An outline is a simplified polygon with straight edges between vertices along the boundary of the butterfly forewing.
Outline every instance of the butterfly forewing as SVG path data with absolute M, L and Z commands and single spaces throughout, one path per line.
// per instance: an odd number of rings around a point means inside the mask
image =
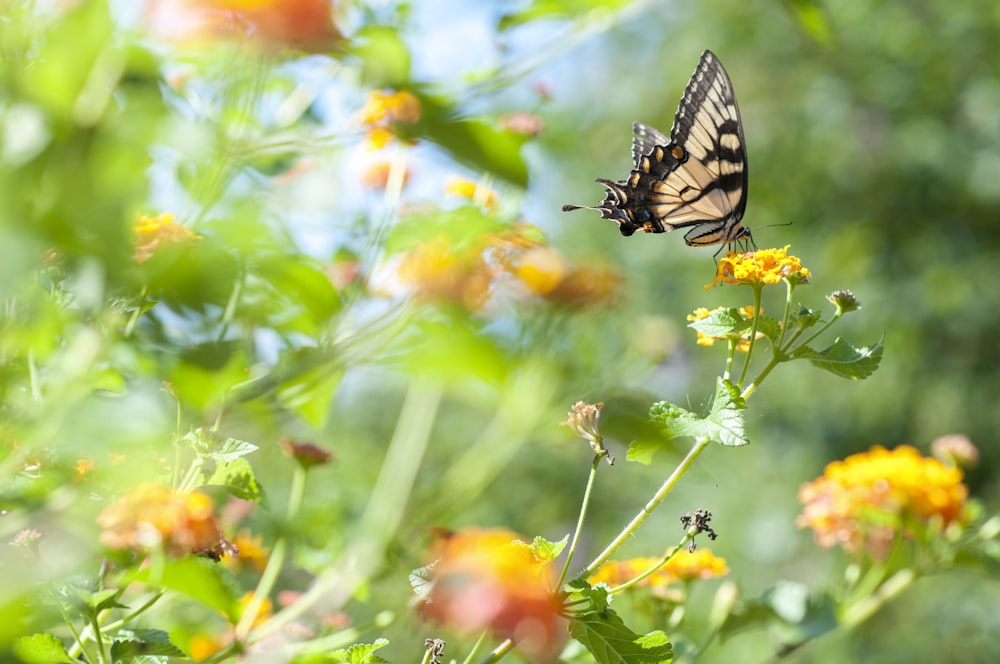
M 740 222 L 745 210 L 747 190 L 747 167 L 742 126 L 731 81 L 718 59 L 709 51 L 705 51 L 681 99 L 670 136 L 642 123 L 634 123 L 632 148 L 634 169 L 626 180 L 619 182 L 599 180 L 607 190 L 605 200 L 596 207 L 604 217 L 617 222 L 623 235 L 630 235 L 637 230 L 660 233 L 686 227 L 694 227 L 684 236 L 688 245 L 730 244 L 751 236 Z M 567 211 L 581 206 L 563 206 Z

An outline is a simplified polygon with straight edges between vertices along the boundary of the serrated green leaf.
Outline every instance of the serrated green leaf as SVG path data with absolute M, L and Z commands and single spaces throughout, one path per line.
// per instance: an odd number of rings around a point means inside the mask
M 141 657 L 166 657 L 187 658 L 187 655 L 170 641 L 168 633 L 162 630 L 152 629 L 143 629 L 139 630 L 120 630 L 111 646 L 111 654 L 114 661 L 134 661 Z
M 153 568 L 149 567 L 138 570 L 132 578 L 137 581 L 175 590 L 188 596 L 208 607 L 220 611 L 232 620 L 238 619 L 239 609 L 236 592 L 220 566 L 204 558 L 191 556 L 169 561 L 154 572 Z
M 780 323 L 777 319 L 767 316 L 760 316 L 758 323 L 757 332 L 772 341 L 777 340 L 781 333 L 782 329 Z M 752 321 L 749 322 L 748 333 L 752 328 Z
M 547 563 L 558 558 L 568 542 L 568 535 L 557 542 L 552 542 L 537 535 L 532 542 L 531 549 L 536 559 L 543 563 Z
M 249 442 L 231 438 L 227 438 L 218 449 L 204 455 L 220 463 L 228 463 L 253 452 L 260 448 Z
M 813 365 L 842 377 L 857 380 L 866 378 L 873 374 L 878 367 L 883 355 L 884 334 L 874 346 L 857 348 L 853 346 L 839 337 L 827 348 L 821 351 L 816 351 L 807 346 L 802 346 L 793 350 L 792 359 L 808 359 Z
M 346 664 L 383 664 L 387 661 L 379 656 L 374 654 L 375 651 L 389 644 L 389 640 L 380 638 L 371 644 L 357 644 L 345 649 L 341 649 L 330 653 L 331 661 L 338 662 L 343 662 Z
M 789 320 L 789 328 L 793 328 L 805 330 L 812 327 L 820 321 L 822 317 L 821 312 L 817 310 L 812 310 L 804 306 L 800 305 L 798 310 L 791 313 Z
M 745 431 L 743 413 L 745 402 L 738 390 L 731 382 L 720 377 L 717 383 L 717 389 L 710 413 L 706 418 L 700 418 L 689 411 L 665 402 L 654 404 L 650 411 L 650 418 L 663 426 L 664 432 L 670 436 L 685 436 L 695 438 L 706 438 L 725 446 L 739 446 L 750 444 Z
M 576 605 L 582 602 L 586 602 L 586 607 L 580 611 L 584 614 L 600 614 L 607 610 L 610 604 L 610 597 L 607 586 L 603 583 L 592 587 L 586 580 L 578 579 L 566 584 L 569 595 L 566 601 L 570 604 Z
M 745 319 L 736 308 L 720 308 L 711 312 L 705 317 L 689 323 L 689 327 L 708 336 L 721 338 L 730 337 L 738 337 L 750 329 L 750 322 Z
M 25 664 L 54 664 L 71 663 L 76 661 L 68 655 L 62 642 L 55 636 L 45 633 L 21 637 L 14 642 L 13 649 L 15 655 L 19 661 Z
M 256 503 L 264 503 L 263 489 L 257 480 L 249 463 L 242 456 L 230 462 L 218 465 L 212 476 L 208 479 L 207 484 L 221 486 L 227 489 L 230 493 L 238 498 Z
M 114 589 L 109 589 L 95 592 L 83 587 L 73 584 L 68 584 L 62 587 L 63 598 L 71 609 L 79 612 L 88 620 L 102 611 L 111 608 L 128 608 L 117 602 L 118 591 Z
M 667 636 L 662 631 L 655 631 L 645 635 L 639 635 L 624 625 L 620 617 L 613 610 L 609 609 L 600 613 L 589 613 L 572 617 L 570 628 L 571 635 L 591 653 L 599 664 L 669 664 L 673 659 L 671 645 Z

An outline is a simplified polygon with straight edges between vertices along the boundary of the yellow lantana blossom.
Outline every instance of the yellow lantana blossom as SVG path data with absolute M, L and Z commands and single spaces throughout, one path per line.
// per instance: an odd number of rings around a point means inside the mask
M 153 257 L 157 250 L 163 247 L 188 241 L 200 240 L 202 236 L 195 233 L 185 226 L 175 222 L 175 215 L 168 213 L 162 213 L 154 217 L 145 215 L 140 215 L 133 228 L 134 238 L 133 242 L 134 252 L 134 257 L 137 263 L 142 263 Z
M 677 552 L 665 563 L 652 574 L 638 582 L 634 587 L 662 588 L 672 583 L 696 580 L 704 580 L 724 576 L 730 572 L 724 558 L 716 556 L 708 549 L 699 549 L 693 552 L 684 549 Z M 639 576 L 658 562 L 659 558 L 647 557 L 641 557 L 620 561 L 608 561 L 588 580 L 590 584 L 604 583 L 613 587 L 619 586 Z
M 788 277 L 796 275 L 801 279 L 807 279 L 811 276 L 809 270 L 801 265 L 801 261 L 797 257 L 787 255 L 788 245 L 780 249 L 774 248 L 742 253 L 732 251 L 718 261 L 716 276 L 706 289 L 721 281 L 728 283 L 754 286 L 775 284 Z
M 867 452 L 853 455 L 828 465 L 821 477 L 800 487 L 799 499 L 805 507 L 796 522 L 798 526 L 812 528 L 818 545 L 827 548 L 840 544 L 848 553 L 866 549 L 879 560 L 885 556 L 893 540 L 899 535 L 908 536 L 907 523 L 916 520 L 926 522 L 936 521 L 943 526 L 961 519 L 969 491 L 962 482 L 963 474 L 959 468 L 947 466 L 937 459 L 922 456 L 915 448 L 903 445 L 891 451 L 877 445 Z

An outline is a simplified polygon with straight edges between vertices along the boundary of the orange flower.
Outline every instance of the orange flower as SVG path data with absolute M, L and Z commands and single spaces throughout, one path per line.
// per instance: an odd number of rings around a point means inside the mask
M 263 572 L 265 568 L 271 551 L 262 544 L 262 536 L 254 535 L 248 530 L 241 530 L 234 536 L 232 544 L 238 553 L 233 557 L 224 557 L 223 561 L 227 568 L 234 570 L 247 567 L 252 567 L 258 572 Z
M 144 484 L 137 487 L 101 512 L 97 520 L 103 531 L 100 536 L 100 543 L 112 549 L 128 549 L 141 550 L 161 546 L 168 555 L 178 556 L 206 551 L 218 545 L 221 535 L 213 514 L 213 502 L 207 495 L 197 491 L 179 493 L 165 486 L 154 484 Z
M 388 161 L 383 160 L 372 163 L 365 168 L 361 175 L 361 183 L 365 188 L 380 190 L 387 187 L 392 169 L 392 164 Z M 401 184 L 404 188 L 410 177 L 409 169 L 402 167 Z
M 209 41 L 218 39 L 243 40 L 263 50 L 279 48 L 297 48 L 312 52 L 326 52 L 343 37 L 331 20 L 332 3 L 328 0 L 149 0 L 144 20 L 151 31 L 162 38 L 187 42 Z
M 432 545 L 430 552 L 429 577 L 430 589 L 420 605 L 422 616 L 445 624 L 462 633 L 474 634 L 488 628 L 497 638 L 511 638 L 526 655 L 533 659 L 551 659 L 558 653 L 566 636 L 566 627 L 561 615 L 562 601 L 552 588 L 553 579 L 549 565 L 538 560 L 529 546 L 521 541 L 516 533 L 501 529 L 473 529 L 442 535 Z
M 200 240 L 201 236 L 193 232 L 185 226 L 174 221 L 174 215 L 169 213 L 162 213 L 154 217 L 141 215 L 133 228 L 134 234 L 134 257 L 137 263 L 142 263 L 152 258 L 156 251 L 161 248 L 190 241 Z
M 480 248 L 462 249 L 456 247 L 443 236 L 439 236 L 429 241 L 420 243 L 404 254 L 398 271 L 401 281 L 415 287 L 415 293 L 419 299 L 433 302 L 452 301 L 461 303 L 470 310 L 475 311 L 481 308 L 487 300 L 494 272 L 486 262 Z
M 818 545 L 828 548 L 838 544 L 850 553 L 866 548 L 875 559 L 883 559 L 896 535 L 908 536 L 915 522 L 936 522 L 943 526 L 960 519 L 968 493 L 960 469 L 946 466 L 936 459 L 922 457 L 915 448 L 903 445 L 891 451 L 877 445 L 867 452 L 853 455 L 828 465 L 820 478 L 801 487 L 798 498 L 805 506 L 796 521 L 798 527 L 811 527 Z
M 775 284 L 786 278 L 796 277 L 800 280 L 807 280 L 810 276 L 809 270 L 803 266 L 797 257 L 787 255 L 788 245 L 781 249 L 764 249 L 752 252 L 739 253 L 730 251 L 727 256 L 718 260 L 716 276 L 706 289 L 722 280 L 727 283 L 757 286 Z
M 671 583 L 710 579 L 723 576 L 729 573 L 725 559 L 714 555 L 709 549 L 699 549 L 692 553 L 685 548 L 673 554 L 668 561 L 651 574 L 632 586 L 636 588 L 648 587 L 656 589 L 665 587 Z M 661 559 L 649 557 L 642 557 L 619 561 L 608 561 L 588 580 L 591 585 L 603 582 L 612 587 L 623 585 L 647 571 Z

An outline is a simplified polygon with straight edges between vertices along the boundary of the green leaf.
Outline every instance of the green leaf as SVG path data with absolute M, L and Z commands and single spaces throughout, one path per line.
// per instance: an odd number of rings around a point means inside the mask
M 418 244 L 426 242 L 440 236 L 447 240 L 448 250 L 457 253 L 482 247 L 484 235 L 501 232 L 509 228 L 508 224 L 498 221 L 496 217 L 487 213 L 477 206 L 471 205 L 465 205 L 449 210 L 438 210 L 428 213 L 416 213 L 405 217 L 393 228 L 386 241 L 386 252 L 391 254 L 410 249 Z
M 133 577 L 135 581 L 175 590 L 192 598 L 207 607 L 220 611 L 234 621 L 238 619 L 240 610 L 236 593 L 220 566 L 201 557 L 189 556 L 187 557 L 168 561 L 161 567 L 148 567 L 137 571 Z
M 817 310 L 812 310 L 804 306 L 800 305 L 798 310 L 791 313 L 789 317 L 789 327 L 803 330 L 811 328 L 821 320 L 821 312 Z
M 758 324 L 757 332 L 767 338 L 773 341 L 777 340 L 781 333 L 782 329 L 778 320 L 769 316 L 760 316 Z M 752 328 L 752 321 L 748 321 L 748 333 Z
M 581 602 L 587 602 L 587 608 L 581 611 L 582 614 L 600 614 L 607 610 L 610 604 L 610 598 L 607 586 L 603 583 L 592 587 L 585 579 L 577 579 L 565 585 L 570 594 L 566 602 L 576 605 Z
M 114 661 L 134 661 L 141 657 L 168 657 L 187 658 L 186 654 L 171 642 L 168 633 L 162 630 L 152 629 L 142 629 L 138 630 L 120 630 L 111 646 L 111 654 Z
M 62 587 L 61 591 L 63 600 L 69 608 L 80 613 L 88 621 L 103 610 L 113 608 L 128 608 L 117 601 L 118 590 L 110 589 L 95 592 L 84 587 L 71 583 Z
M 834 40 L 833 30 L 828 18 L 820 5 L 812 0 L 786 0 L 786 3 L 802 29 L 820 45 L 829 47 L 833 46 Z
M 343 370 L 332 363 L 327 363 L 304 372 L 281 384 L 277 391 L 277 397 L 281 404 L 301 417 L 316 429 L 322 429 L 326 421 L 334 396 L 343 376 Z
M 364 83 L 372 88 L 387 87 L 400 88 L 407 84 L 410 75 L 411 57 L 405 43 L 395 28 L 369 25 L 359 30 L 351 40 L 351 45 L 348 52 L 362 60 L 361 76 Z
M 557 542 L 552 542 L 539 536 L 535 537 L 532 543 L 531 548 L 534 555 L 540 562 L 547 563 L 552 561 L 559 557 L 568 542 L 568 535 Z
M 856 348 L 839 337 L 827 348 L 821 351 L 816 351 L 807 346 L 798 347 L 792 353 L 792 359 L 808 359 L 813 365 L 842 377 L 857 380 L 866 378 L 873 374 L 878 367 L 883 355 L 884 334 L 872 347 Z
M 28 664 L 71 663 L 75 661 L 66 651 L 61 640 L 50 634 L 43 633 L 20 637 L 13 645 L 13 651 L 19 661 Z
M 430 140 L 446 150 L 459 162 L 477 171 L 485 171 L 520 187 L 527 186 L 528 170 L 520 152 L 521 148 L 528 139 L 525 135 L 500 129 L 479 119 L 463 118 L 460 110 L 444 99 L 411 89 L 421 102 L 421 118 L 415 125 L 397 125 L 396 129 L 403 138 L 421 137 Z
M 658 630 L 641 636 L 624 625 L 620 617 L 613 610 L 609 609 L 599 613 L 589 613 L 572 617 L 569 631 L 573 637 L 588 649 L 599 664 L 669 664 L 673 660 L 671 644 L 666 634 Z
M 534 0 L 524 9 L 516 13 L 504 15 L 500 20 L 499 29 L 503 31 L 522 24 L 541 19 L 547 19 L 572 18 L 578 15 L 597 9 L 603 9 L 609 12 L 618 10 L 629 4 L 632 0 Z
M 231 438 L 227 438 L 218 449 L 204 455 L 220 463 L 228 463 L 257 450 L 258 446 L 248 442 Z
M 749 444 L 745 429 L 743 413 L 745 402 L 735 385 L 720 377 L 717 384 L 717 389 L 710 413 L 706 418 L 700 418 L 691 412 L 669 403 L 661 402 L 652 406 L 650 412 L 650 419 L 662 425 L 665 435 L 670 437 L 685 436 L 696 438 L 706 438 L 725 446 L 740 446 Z
M 238 498 L 256 503 L 264 503 L 265 499 L 262 488 L 255 476 L 252 468 L 245 458 L 237 458 L 227 463 L 219 464 L 211 477 L 207 480 L 206 484 L 221 486 Z
M 839 625 L 835 602 L 828 594 L 813 595 L 804 585 L 781 580 L 757 599 L 744 602 L 739 612 L 732 613 L 720 632 L 721 638 L 726 638 L 743 629 L 765 623 L 784 645 L 780 652 L 787 652 L 804 643 L 836 629 Z
M 384 664 L 387 660 L 373 653 L 386 645 L 390 642 L 384 638 L 380 638 L 371 644 L 357 644 L 345 649 L 337 650 L 329 654 L 332 662 L 342 662 L 348 664 Z
M 750 322 L 745 319 L 736 308 L 720 308 L 711 312 L 705 317 L 692 322 L 687 326 L 707 336 L 724 338 L 729 337 L 737 338 L 750 329 Z
M 437 376 L 441 378 L 465 381 L 471 376 L 476 376 L 488 383 L 497 384 L 502 382 L 510 362 L 491 340 L 462 325 L 434 323 L 424 323 L 417 327 L 420 344 L 408 352 L 404 359 L 407 369 L 412 372 Z

